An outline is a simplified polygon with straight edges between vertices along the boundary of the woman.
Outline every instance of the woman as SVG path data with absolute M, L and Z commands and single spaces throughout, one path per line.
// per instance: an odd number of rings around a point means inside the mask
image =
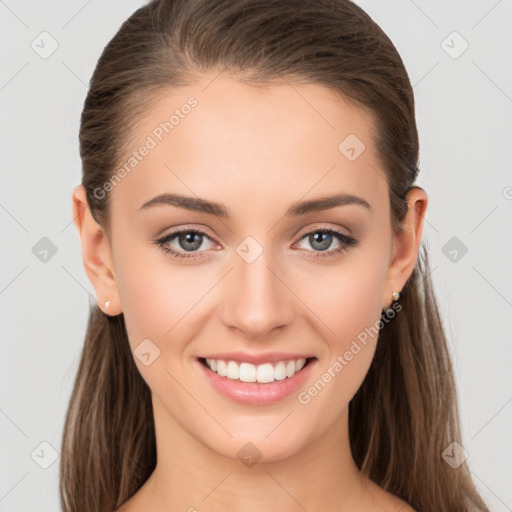
M 430 281 L 427 253 L 421 242 L 428 197 L 414 182 L 418 173 L 418 143 L 413 93 L 404 65 L 391 41 L 363 10 L 347 0 L 154 0 L 131 15 L 106 47 L 95 70 L 83 110 L 80 134 L 83 180 L 73 193 L 74 218 L 81 240 L 84 265 L 99 302 L 91 311 L 83 352 L 65 424 L 61 458 L 61 497 L 64 511 L 166 511 L 170 510 L 447 511 L 488 510 L 474 487 L 462 450 L 454 380 L 443 328 Z M 456 463 L 446 463 L 446 449 Z

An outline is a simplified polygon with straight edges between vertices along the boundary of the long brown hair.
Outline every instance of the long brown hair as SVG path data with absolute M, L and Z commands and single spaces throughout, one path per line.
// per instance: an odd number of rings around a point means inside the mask
M 388 184 L 392 222 L 395 229 L 407 211 L 406 195 L 418 175 L 419 142 L 415 118 L 413 91 L 405 67 L 394 45 L 367 13 L 348 0 L 153 0 L 128 18 L 104 50 L 92 76 L 81 119 L 80 144 L 84 185 L 91 214 L 109 234 L 109 200 L 96 192 L 111 178 L 135 134 L 136 125 L 159 90 L 191 84 L 204 72 L 225 69 L 252 83 L 281 78 L 324 85 L 372 114 L 374 142 Z M 366 378 L 349 405 L 349 426 L 352 455 L 362 473 L 421 512 L 489 511 L 474 486 L 466 462 L 454 469 L 442 459 L 442 452 L 453 441 L 461 443 L 457 397 L 449 352 L 431 281 L 426 247 L 422 244 L 415 268 L 403 289 L 400 301 L 403 310 L 380 330 L 376 352 Z M 106 512 L 117 508 L 141 487 L 156 467 L 156 447 L 150 390 L 139 373 L 130 350 L 123 314 L 110 318 L 95 305 L 90 310 L 84 346 L 66 418 L 61 448 L 60 493 L 63 512 Z

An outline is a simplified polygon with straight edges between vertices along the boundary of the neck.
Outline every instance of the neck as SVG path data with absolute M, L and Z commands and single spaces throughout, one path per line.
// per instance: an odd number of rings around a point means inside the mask
M 298 452 L 284 459 L 251 464 L 251 458 L 244 458 L 245 464 L 236 454 L 230 458 L 219 454 L 193 437 L 162 410 L 162 404 L 154 400 L 155 426 L 158 460 L 156 468 L 141 490 L 139 502 L 145 504 L 144 509 L 156 512 L 166 512 L 181 510 L 191 512 L 213 512 L 229 510 L 249 512 L 265 510 L 267 512 L 316 510 L 344 512 L 366 510 L 368 504 L 367 479 L 361 475 L 354 462 L 350 450 L 348 430 L 348 407 L 327 431 L 306 445 Z

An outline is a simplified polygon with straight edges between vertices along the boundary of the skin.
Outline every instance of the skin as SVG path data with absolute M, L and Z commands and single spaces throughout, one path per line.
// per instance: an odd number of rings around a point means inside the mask
M 109 299 L 108 315 L 124 314 L 132 351 L 147 337 L 160 349 L 160 356 L 147 366 L 134 356 L 138 370 L 151 389 L 158 454 L 157 468 L 143 486 L 119 511 L 218 511 L 223 510 L 266 511 L 413 511 L 410 507 L 360 474 L 351 456 L 348 432 L 348 404 L 363 381 L 375 353 L 376 335 L 366 345 L 307 405 L 299 403 L 296 392 L 272 405 L 240 404 L 216 392 L 196 367 L 196 358 L 207 353 L 238 350 L 256 353 L 275 351 L 312 354 L 318 359 L 302 390 L 309 388 L 367 327 L 378 325 L 381 310 L 392 305 L 392 291 L 400 291 L 416 266 L 428 196 L 420 187 L 410 191 L 407 198 L 409 209 L 401 231 L 392 231 L 387 184 L 371 138 L 373 122 L 370 113 L 349 103 L 318 84 L 289 85 L 286 81 L 275 81 L 268 89 L 244 84 L 231 75 L 205 75 L 193 86 L 162 91 L 137 127 L 133 150 L 140 147 L 155 127 L 194 95 L 199 104 L 110 192 L 112 238 L 91 217 L 82 185 L 73 190 L 74 217 L 81 241 L 84 266 L 102 308 Z M 166 191 L 223 203 L 233 216 L 228 220 L 168 205 L 139 210 L 141 204 Z M 209 236 L 189 260 L 174 259 L 152 242 L 157 238 L 179 227 L 204 230 Z M 352 193 L 368 201 L 371 211 L 354 203 L 287 219 L 283 214 L 293 203 L 336 193 Z M 344 244 L 333 237 L 328 257 L 307 258 L 323 251 L 304 233 L 311 228 L 335 228 L 357 239 L 359 243 L 340 254 L 332 251 Z M 352 162 L 337 149 L 340 142 L 353 132 L 367 148 Z M 263 253 L 249 265 L 235 250 L 250 235 L 262 246 Z M 249 441 L 263 454 L 256 466 L 245 467 L 236 454 Z M 177 238 L 167 244 L 181 252 L 187 251 Z

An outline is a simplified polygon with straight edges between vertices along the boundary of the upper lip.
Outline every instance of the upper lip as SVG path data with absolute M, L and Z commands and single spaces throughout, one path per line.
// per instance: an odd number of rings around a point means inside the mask
M 290 360 L 307 359 L 313 357 L 312 355 L 293 353 L 278 352 L 255 354 L 240 352 L 226 352 L 224 353 L 217 353 L 206 355 L 200 357 L 207 359 L 212 359 L 228 361 L 233 361 L 241 363 L 246 362 L 256 365 Z

